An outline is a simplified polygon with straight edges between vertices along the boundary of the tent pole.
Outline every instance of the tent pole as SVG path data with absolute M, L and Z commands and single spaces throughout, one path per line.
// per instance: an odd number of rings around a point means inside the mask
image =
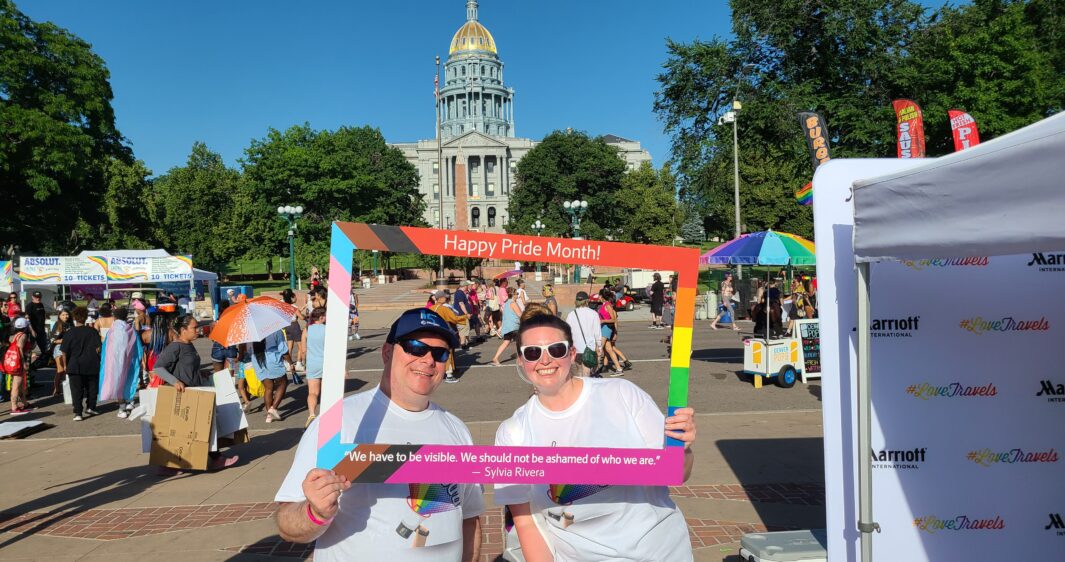
M 869 263 L 859 263 L 857 277 L 858 310 L 857 373 L 858 442 L 857 453 L 858 461 L 859 517 L 857 527 L 860 533 L 860 561 L 865 562 L 872 562 L 872 533 L 880 531 L 879 523 L 873 522 L 871 468 L 872 460 L 870 454 L 871 446 L 871 340 L 870 267 Z

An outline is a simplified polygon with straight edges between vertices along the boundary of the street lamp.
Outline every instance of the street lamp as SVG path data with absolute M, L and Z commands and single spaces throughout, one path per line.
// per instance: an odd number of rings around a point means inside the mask
M 290 259 L 290 289 L 295 291 L 296 285 L 294 251 L 294 235 L 296 227 L 296 221 L 302 214 L 304 210 L 302 206 L 296 206 L 286 205 L 277 207 L 278 214 L 287 220 L 289 226 L 288 235 Z
M 541 234 L 545 227 L 544 223 L 538 219 L 531 226 L 538 237 Z
M 565 201 L 563 204 L 564 210 L 570 215 L 571 225 L 573 232 L 572 239 L 580 239 L 580 227 L 581 217 L 587 211 L 588 202 L 584 200 L 575 200 L 571 201 Z M 579 280 L 579 267 L 574 265 L 573 282 L 578 284 Z
M 437 174 L 435 180 L 438 186 L 437 191 L 439 212 L 442 221 L 444 214 L 444 188 L 445 184 L 444 168 L 442 150 L 442 127 L 441 123 L 442 119 L 441 110 L 442 101 L 439 87 L 440 71 L 440 56 L 435 56 L 436 72 L 434 79 L 435 83 L 436 111 L 437 165 Z M 438 282 L 442 282 L 444 275 L 444 257 L 442 253 L 439 257 L 439 269 Z M 435 225 L 439 228 L 442 224 Z

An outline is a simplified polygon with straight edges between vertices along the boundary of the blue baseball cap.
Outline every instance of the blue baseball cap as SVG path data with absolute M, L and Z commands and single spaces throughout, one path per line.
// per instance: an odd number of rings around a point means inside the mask
M 450 348 L 454 348 L 459 346 L 458 336 L 449 326 L 447 322 L 437 313 L 427 308 L 416 308 L 405 311 L 392 325 L 386 340 L 387 343 L 394 344 L 415 332 L 424 331 L 432 332 L 439 335 L 447 341 Z

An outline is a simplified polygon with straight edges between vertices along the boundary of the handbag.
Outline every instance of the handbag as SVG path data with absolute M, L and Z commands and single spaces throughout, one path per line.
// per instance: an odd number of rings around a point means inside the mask
M 581 364 L 589 368 L 595 368 L 598 364 L 598 356 L 595 350 L 590 347 L 586 346 L 584 351 L 581 353 L 580 360 Z M 575 312 L 575 316 L 582 339 L 583 342 L 587 342 L 587 340 L 583 333 L 583 328 L 580 322 L 579 315 Z

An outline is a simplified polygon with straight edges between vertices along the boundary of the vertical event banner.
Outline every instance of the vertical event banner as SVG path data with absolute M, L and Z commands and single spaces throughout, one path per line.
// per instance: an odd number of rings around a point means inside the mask
M 628 449 L 581 447 L 517 447 L 360 443 L 341 443 L 346 365 L 348 308 L 350 303 L 352 262 L 355 249 L 531 262 L 574 263 L 583 265 L 677 271 L 678 286 L 672 350 L 668 375 L 667 415 L 686 406 L 699 255 L 698 249 L 545 237 L 338 222 L 332 224 L 324 369 L 318 432 L 317 467 L 336 470 L 354 482 L 412 483 L 425 482 L 540 484 L 559 483 L 613 485 L 680 485 L 683 477 L 683 445 L 678 441 L 668 437 L 664 449 Z
M 166 257 L 157 257 L 149 258 L 148 267 L 148 281 L 153 282 L 191 281 L 194 277 L 191 257 L 183 256 L 168 256 Z
M 897 158 L 925 158 L 925 140 L 923 128 L 923 116 L 920 108 L 914 100 L 904 99 L 896 99 L 892 103 L 897 119 Z
M 108 265 L 107 276 L 108 282 L 127 283 L 131 282 L 136 283 L 149 281 L 149 258 L 145 257 L 131 256 L 113 256 L 108 259 Z
M 915 561 L 1037 559 L 1065 551 L 1065 457 L 1065 433 L 1060 422 L 1065 412 L 1065 380 L 1056 349 L 1065 329 L 1065 303 L 1044 296 L 1057 293 L 1065 277 L 1065 252 L 990 257 L 977 256 L 879 262 L 871 265 L 871 354 L 872 450 L 856 451 L 856 283 L 851 249 L 853 212 L 848 198 L 855 179 L 902 171 L 913 164 L 867 160 L 850 162 L 819 179 L 815 223 L 818 245 L 818 276 L 838 280 L 821 288 L 822 366 L 840 375 L 824 379 L 827 526 L 840 531 L 829 537 L 829 558 L 857 560 L 857 455 L 871 455 L 873 518 L 883 531 L 872 535 L 874 559 Z M 1007 299 L 988 299 L 1004 286 L 1024 288 Z
M 0 261 L 0 292 L 5 292 L 9 293 L 13 291 L 13 262 L 9 260 Z
M 831 158 L 828 140 L 828 133 L 822 116 L 816 112 L 807 111 L 798 113 L 799 121 L 804 133 L 811 155 L 814 173 L 821 164 L 826 162 Z M 795 192 L 795 198 L 799 204 L 807 206 L 812 205 L 813 200 L 812 193 L 812 182 L 808 182 L 799 190 Z
M 955 109 L 948 110 L 955 149 L 956 152 L 979 144 L 980 140 L 977 125 L 974 119 L 966 112 Z

